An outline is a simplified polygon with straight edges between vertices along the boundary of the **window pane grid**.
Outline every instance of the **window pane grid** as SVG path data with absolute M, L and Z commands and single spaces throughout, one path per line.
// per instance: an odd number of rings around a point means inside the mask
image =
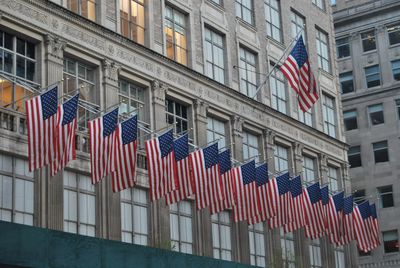
M 294 239 L 293 233 L 286 233 L 286 235 L 281 227 L 280 232 L 280 239 L 282 252 L 282 256 L 283 266 L 286 268 L 295 268 L 296 266 L 295 254 Z
M 324 132 L 330 136 L 335 138 L 336 136 L 336 122 L 335 115 L 335 103 L 334 99 L 325 95 L 323 95 L 323 108 L 324 128 Z
M 243 157 L 244 161 L 245 161 L 251 158 L 255 160 L 257 163 L 259 160 L 259 158 L 258 153 L 259 155 L 258 137 L 252 134 L 247 132 L 243 132 Z
M 184 253 L 192 254 L 193 252 L 192 222 L 192 206 L 191 202 L 185 201 L 181 201 L 170 206 L 170 216 L 171 238 L 172 250 L 177 251 Z
M 216 119 L 212 117 L 208 117 L 207 120 L 207 142 L 209 143 L 215 141 L 219 139 L 218 143 L 218 147 L 223 149 L 226 145 L 225 130 L 225 123 Z
M 96 1 L 94 0 L 67 0 L 67 8 L 72 11 L 90 20 L 95 21 L 96 19 Z
M 288 149 L 282 146 L 278 145 L 276 145 L 274 153 L 275 172 L 281 172 L 288 171 L 289 167 L 289 163 L 288 156 L 289 154 Z
M 187 107 L 179 103 L 172 100 L 171 100 L 166 99 L 166 122 L 169 124 L 173 125 L 174 131 L 175 134 L 179 134 L 183 132 L 188 130 L 188 120 Z
M 376 41 L 375 30 L 372 30 L 361 34 L 361 38 L 363 47 L 363 51 L 365 52 L 373 50 L 377 49 L 376 48 Z
M 320 68 L 329 73 L 330 73 L 330 59 L 329 52 L 328 35 L 317 29 L 316 32 L 316 38 L 317 48 L 318 60 L 319 68 Z
M 303 37 L 305 45 L 306 47 L 307 45 L 307 41 L 305 25 L 305 18 L 301 16 L 295 12 L 292 11 L 291 14 L 291 32 L 292 38 L 294 38 L 298 35 L 299 31 Z
M 211 78 L 221 83 L 225 83 L 225 63 L 224 56 L 225 52 L 224 51 L 223 36 L 207 28 L 205 30 L 206 34 L 205 35 L 206 46 L 205 48 L 206 56 L 206 75 Z
M 389 41 L 390 45 L 400 44 L 400 24 L 396 24 L 398 25 L 393 25 L 388 27 L 387 29 L 389 38 Z
M 351 53 L 350 50 L 350 46 L 349 39 L 348 37 L 344 37 L 336 40 L 337 50 L 337 56 L 339 59 L 342 58 L 349 57 Z
M 313 182 L 316 178 L 316 174 L 315 159 L 305 156 L 303 158 L 304 161 L 303 166 L 303 177 L 304 181 L 309 183 Z
M 256 79 L 256 55 L 253 53 L 241 47 L 240 50 L 240 86 L 241 92 L 246 95 L 253 98 L 256 92 L 257 85 L 255 84 L 257 83 Z
M 280 4 L 278 0 L 265 0 L 265 14 L 267 30 L 267 35 L 272 38 L 279 42 L 282 42 L 281 33 L 280 11 Z
M 145 22 L 144 3 L 142 0 L 120 0 L 121 34 L 126 37 L 131 39 L 136 42 L 143 45 L 144 43 Z
M 338 170 L 338 168 L 333 168 L 335 167 L 328 166 L 328 174 L 329 188 L 331 192 L 337 192 L 339 189 Z
M 365 74 L 366 80 L 367 88 L 371 88 L 373 87 L 380 86 L 381 82 L 380 73 L 380 69 L 379 65 L 375 65 L 373 66 L 367 67 L 363 70 L 365 70 Z
M 175 9 L 169 6 L 166 6 L 165 26 L 165 30 L 167 46 L 167 57 L 176 61 L 184 65 L 187 65 L 187 44 L 186 21 L 186 16 L 182 13 Z
M 254 24 L 253 2 L 253 0 L 237 0 L 235 1 L 236 11 L 236 16 L 240 18 L 244 21 L 252 25 Z
M 262 223 L 258 223 L 258 224 L 249 226 L 249 231 L 250 251 L 250 255 L 251 265 L 255 265 L 261 267 L 265 267 L 266 265 L 266 261 L 264 235 L 265 237 L 264 231 L 264 227 Z
M 220 259 L 230 261 L 232 260 L 232 255 L 231 232 L 231 228 L 232 228 L 231 224 L 230 213 L 227 211 L 223 211 L 216 214 L 211 215 L 212 225 L 213 249 L 213 258 Z
M 282 113 L 286 114 L 287 112 L 287 102 L 286 89 L 283 74 L 276 67 L 272 73 L 270 77 L 270 86 L 272 97 L 272 107 Z M 271 63 L 271 68 L 276 64 L 272 63 Z

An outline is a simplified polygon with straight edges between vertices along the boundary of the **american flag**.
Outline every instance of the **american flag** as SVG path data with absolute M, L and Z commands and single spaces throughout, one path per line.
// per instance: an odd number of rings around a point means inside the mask
M 100 117 L 88 122 L 89 135 L 90 139 L 90 152 L 91 172 L 92 184 L 98 183 L 101 179 L 109 174 L 115 170 L 114 148 L 115 144 L 116 136 L 116 130 L 118 122 L 118 107 L 112 111 Z
M 58 86 L 57 86 L 25 102 L 26 112 L 26 119 L 28 131 L 28 145 L 29 167 L 29 171 L 41 168 L 53 162 L 55 158 L 55 141 L 57 118 L 57 107 L 58 101 L 57 97 L 58 91 Z
M 313 239 L 317 239 L 323 235 L 325 230 L 323 212 L 323 207 L 321 197 L 321 191 L 320 186 L 318 181 L 306 188 L 303 195 L 304 199 L 304 208 L 306 224 L 306 237 Z
M 323 207 L 323 216 L 325 228 L 327 228 L 327 221 L 328 213 L 329 195 L 329 189 L 327 185 L 325 186 L 323 186 L 320 191 L 321 191 L 321 199 Z
M 219 161 L 221 176 L 222 187 L 224 195 L 224 198 L 221 205 L 220 203 L 219 206 L 222 210 L 229 209 L 233 207 L 235 203 L 234 196 L 233 184 L 231 170 L 231 153 L 229 149 L 227 149 L 219 154 Z
M 268 220 L 269 228 L 277 228 L 285 225 L 292 221 L 292 206 L 291 208 L 292 203 L 291 198 L 292 198 L 290 190 L 290 176 L 288 172 L 276 178 L 276 188 L 275 190 L 278 194 L 278 198 L 276 203 L 277 211 L 276 216 Z
M 178 189 L 172 191 L 166 195 L 166 201 L 168 205 L 178 202 L 187 198 L 193 194 L 193 189 L 192 189 L 190 168 L 189 157 L 189 144 L 188 133 L 174 140 L 174 148 L 177 171 L 178 185 Z
M 137 157 L 137 115 L 135 115 L 130 118 L 119 124 L 116 130 L 115 157 L 115 172 L 112 173 L 112 188 L 113 192 L 118 192 L 124 190 L 124 189 L 133 187 L 135 183 L 135 176 Z
M 156 138 L 145 141 L 145 149 L 147 157 L 147 164 L 149 177 L 150 191 L 150 197 L 151 201 L 157 200 L 164 196 L 168 193 L 177 189 L 178 183 L 175 156 L 173 145 L 173 134 L 172 130 L 170 130 Z
M 313 104 L 317 101 L 319 97 L 317 91 L 317 87 L 314 75 L 313 75 L 309 61 L 308 53 L 304 44 L 302 36 L 300 37 L 284 64 L 280 68 L 281 71 L 288 80 L 291 87 L 295 90 L 298 95 L 299 105 L 302 111 L 305 112 L 310 109 Z
M 238 167 L 232 168 L 232 175 L 234 183 L 235 195 L 234 218 L 235 222 L 246 220 L 248 221 L 256 216 L 259 212 L 258 204 L 257 199 L 256 180 L 256 176 L 255 161 L 253 160 L 249 162 Z
M 353 221 L 355 236 L 359 249 L 364 252 L 369 252 L 373 248 L 373 244 L 372 231 L 369 226 L 368 221 L 371 216 L 369 201 L 365 201 L 354 208 L 353 215 Z
M 301 177 L 297 176 L 290 181 L 290 190 L 292 198 L 292 221 L 285 225 L 283 229 L 285 233 L 292 232 L 298 229 L 299 229 L 305 225 L 305 221 L 303 213 L 303 190 L 302 186 Z
M 375 204 L 371 204 L 370 208 L 372 221 L 372 232 L 375 243 L 375 247 L 379 246 L 381 244 L 380 241 L 380 235 L 379 237 L 380 232 L 379 223 L 377 217 L 377 213 Z
M 335 246 L 340 246 L 342 242 L 343 224 L 343 216 L 344 196 L 344 192 L 341 192 L 334 195 L 329 198 L 328 210 L 327 223 L 327 231 L 328 237 L 331 243 L 337 245 Z
M 251 224 L 255 224 L 260 222 L 265 221 L 275 216 L 277 212 L 276 209 L 276 203 L 278 199 L 278 194 L 276 190 L 277 189 L 276 182 L 275 178 L 269 179 L 268 172 L 268 167 L 266 163 L 261 165 L 256 168 L 256 175 L 257 195 L 257 199 L 260 211 L 259 210 L 259 214 L 255 218 L 251 219 Z
M 347 196 L 349 197 L 344 198 L 343 211 L 343 227 L 342 244 L 344 245 L 348 244 L 356 238 L 354 238 L 353 217 L 353 196 Z
M 53 177 L 58 171 L 62 169 L 67 165 L 69 161 L 76 159 L 75 138 L 77 126 L 77 110 L 79 98 L 79 93 L 62 104 L 58 106 L 57 115 L 57 128 L 55 140 L 56 148 L 55 153 L 55 157 L 54 161 L 50 164 L 50 173 Z
M 212 215 L 218 212 L 223 210 L 222 204 L 223 204 L 224 195 L 223 191 L 221 175 L 220 171 L 219 158 L 218 143 L 214 143 L 214 144 L 207 147 L 208 148 L 203 149 L 204 153 L 205 163 L 207 174 L 208 186 L 208 190 L 210 202 L 210 211 Z

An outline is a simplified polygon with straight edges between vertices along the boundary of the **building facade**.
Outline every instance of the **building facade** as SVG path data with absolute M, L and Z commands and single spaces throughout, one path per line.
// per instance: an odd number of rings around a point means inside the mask
M 234 224 L 230 210 L 211 216 L 208 210 L 196 211 L 192 199 L 167 207 L 164 200 L 149 203 L 144 140 L 151 138 L 141 129 L 136 188 L 113 194 L 109 177 L 96 185 L 90 184 L 87 123 L 105 109 L 119 104 L 121 113 L 137 111 L 142 129 L 160 130 L 172 125 L 176 134 L 188 131 L 192 142 L 201 146 L 218 139 L 221 147 L 230 148 L 238 162 L 252 158 L 267 162 L 271 173 L 289 171 L 292 175 L 300 174 L 307 183 L 318 181 L 329 185 L 332 192 L 343 190 L 350 191 L 347 154 L 342 118 L 341 98 L 337 78 L 336 54 L 331 7 L 325 0 L 266 1 L 178 0 L 149 1 L 145 0 L 35 0 L 0 0 L 0 50 L 1 54 L 0 115 L 0 220 L 8 221 L 88 236 L 173 250 L 179 252 L 261 266 L 278 267 L 354 267 L 356 262 L 353 246 L 335 248 L 324 239 L 310 241 L 304 238 L 303 230 L 284 235 L 280 230 L 269 231 L 264 223 L 252 226 L 242 223 Z M 62 89 L 61 97 L 66 97 L 80 88 L 79 129 L 76 141 L 78 159 L 53 178 L 46 168 L 30 173 L 27 168 L 27 143 L 23 99 L 32 91 L 58 82 Z M 273 68 L 299 31 L 303 34 L 320 90 L 320 99 L 308 113 L 300 113 L 296 97 L 279 71 Z M 272 75 L 257 92 L 269 71 Z
M 397 166 L 399 145 L 400 92 L 400 3 L 396 1 L 354 1 L 350 2 L 337 0 L 333 13 L 335 26 L 339 76 L 341 87 L 345 130 L 347 141 L 350 146 L 348 154 L 350 167 L 350 174 L 352 189 L 357 202 L 361 202 L 366 199 L 376 203 L 380 221 L 382 245 L 368 254 L 359 254 L 359 267 L 400 267 L 399 243 L 400 187 L 400 172 Z

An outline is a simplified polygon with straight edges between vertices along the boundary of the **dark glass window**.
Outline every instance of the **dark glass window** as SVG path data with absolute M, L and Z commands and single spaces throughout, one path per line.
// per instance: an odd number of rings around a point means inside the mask
M 178 134 L 188 130 L 188 119 L 187 106 L 185 106 L 179 103 L 172 100 L 167 99 L 166 102 L 166 120 L 168 124 L 174 125 L 174 132 Z
M 392 185 L 388 185 L 390 186 L 386 186 L 378 187 L 379 196 L 380 200 L 381 208 L 393 207 L 394 206 L 393 193 L 393 189 Z
M 342 58 L 349 57 L 350 55 L 350 47 L 349 38 L 347 37 L 343 38 L 341 38 L 336 40 L 337 50 L 337 56 L 339 59 Z
M 383 124 L 384 122 L 383 104 L 377 104 L 376 105 L 372 105 L 368 107 L 368 111 L 370 119 L 370 124 L 373 125 Z
M 342 94 L 351 93 L 349 92 L 354 92 L 354 87 L 353 76 L 352 72 L 347 72 L 339 75 L 339 77 L 341 88 Z
M 363 189 L 359 189 L 361 190 L 355 190 L 353 194 L 354 201 L 356 204 L 360 204 L 365 201 L 365 190 Z
M 368 88 L 379 86 L 381 84 L 380 77 L 380 70 L 379 65 L 375 65 L 373 66 L 367 67 L 365 68 L 365 72 L 367 87 Z
M 394 25 L 387 28 L 388 32 L 390 45 L 399 44 L 400 42 L 400 24 L 396 25 Z
M 373 50 L 377 49 L 376 48 L 376 43 L 375 30 L 373 30 L 366 32 L 361 34 L 361 35 L 363 50 L 365 52 Z
M 348 153 L 348 160 L 351 168 L 359 167 L 362 166 L 361 155 L 361 151 L 360 146 L 352 146 L 354 147 L 350 147 Z
M 393 78 L 398 81 L 400 81 L 400 60 L 396 60 L 391 62 L 392 66 L 392 68 Z
M 379 142 L 373 143 L 373 149 L 374 153 L 375 163 L 384 162 L 388 162 L 389 160 L 388 148 L 388 144 L 387 141 L 383 141 Z
M 357 119 L 357 111 L 355 110 L 351 110 L 349 111 L 345 111 L 343 114 L 345 128 L 348 132 L 350 130 L 357 129 L 358 128 Z
M 384 247 L 385 253 L 398 252 L 399 252 L 399 245 L 398 234 L 397 230 L 390 230 L 392 231 L 388 231 L 382 232 Z

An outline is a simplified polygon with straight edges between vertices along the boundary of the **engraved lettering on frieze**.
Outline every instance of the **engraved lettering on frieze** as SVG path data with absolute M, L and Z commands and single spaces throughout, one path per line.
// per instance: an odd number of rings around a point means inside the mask
M 163 77 L 170 81 L 175 83 L 187 89 L 194 90 L 195 90 L 195 84 L 179 75 L 173 73 L 167 70 L 164 70 L 164 72 Z
M 343 157 L 343 151 L 340 150 L 335 147 L 330 145 L 326 143 L 325 142 L 324 147 L 325 152 L 329 152 L 332 155 L 334 155 L 341 158 Z
M 48 23 L 48 16 L 33 9 L 27 6 L 17 3 L 13 0 L 0 0 L 0 6 L 6 6 L 10 9 L 14 11 L 13 13 L 15 14 L 19 13 L 25 15 L 25 16 L 30 18 L 47 25 Z
M 101 50 L 102 51 L 104 51 L 105 46 L 105 42 L 94 37 L 73 27 L 66 24 L 64 24 L 62 28 L 62 32 L 78 40 L 87 44 L 95 47 Z
M 154 73 L 154 68 L 155 70 L 154 64 L 147 61 L 139 57 L 138 57 L 132 53 L 121 49 L 117 49 L 116 56 L 122 60 L 123 61 L 128 62 L 135 65 L 136 67 L 149 71 L 149 72 Z

